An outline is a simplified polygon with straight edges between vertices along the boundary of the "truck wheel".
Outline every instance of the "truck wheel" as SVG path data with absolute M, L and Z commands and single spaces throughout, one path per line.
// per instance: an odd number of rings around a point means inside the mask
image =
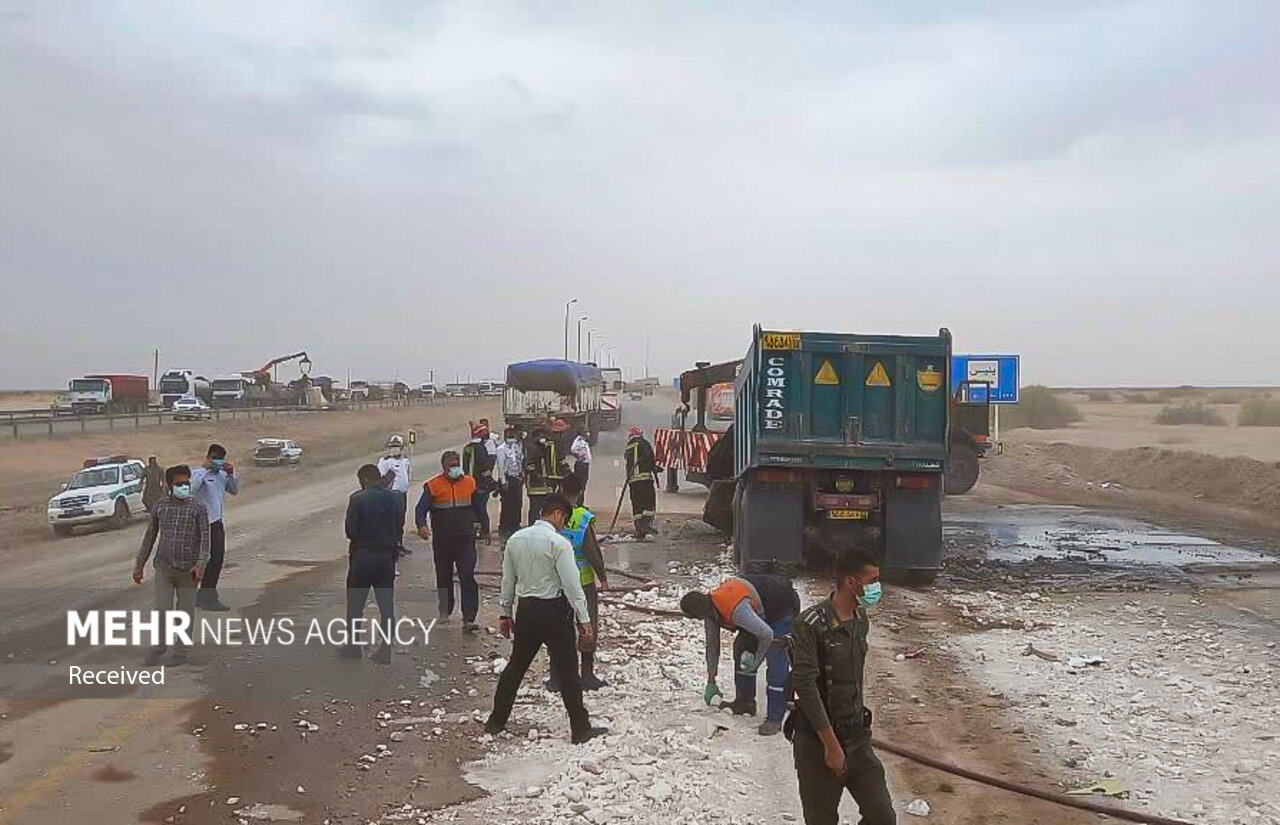
M 123 498 L 117 498 L 111 522 L 112 527 L 119 529 L 125 527 L 129 520 L 130 514 L 128 506 Z
M 57 537 L 62 538 L 68 537 L 72 535 L 72 527 L 69 525 L 52 525 L 53 534 Z
M 944 489 L 947 495 L 961 495 L 966 493 L 974 487 L 979 477 L 979 465 L 976 453 L 966 445 L 953 445 L 949 453 L 946 464 Z

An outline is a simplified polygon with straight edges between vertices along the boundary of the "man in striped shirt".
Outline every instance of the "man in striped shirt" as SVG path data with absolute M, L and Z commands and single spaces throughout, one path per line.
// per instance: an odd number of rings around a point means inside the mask
M 152 507 L 150 522 L 135 561 L 133 582 L 140 585 L 143 580 L 145 566 L 155 548 L 155 609 L 164 614 L 175 609 L 187 613 L 193 628 L 197 591 L 210 557 L 210 524 L 206 506 L 191 497 L 191 469 L 186 465 L 175 465 L 165 470 L 165 482 L 170 494 Z M 174 651 L 169 664 L 175 666 L 185 664 L 187 657 L 187 650 L 180 640 L 175 640 Z M 166 652 L 166 645 L 160 643 L 150 651 L 145 660 L 147 667 L 158 664 Z

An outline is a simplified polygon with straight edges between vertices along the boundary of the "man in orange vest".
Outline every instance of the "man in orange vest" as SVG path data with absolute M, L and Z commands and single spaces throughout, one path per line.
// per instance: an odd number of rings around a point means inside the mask
M 735 700 L 727 705 L 737 715 L 755 716 L 756 710 L 756 672 L 761 662 L 768 661 L 766 718 L 759 728 L 760 735 L 773 735 L 780 731 L 786 708 L 786 685 L 789 672 L 789 662 L 783 644 L 773 645 L 775 638 L 780 641 L 789 633 L 800 608 L 799 596 L 787 578 L 773 575 L 753 574 L 728 578 L 709 592 L 690 591 L 681 598 L 681 610 L 686 616 L 703 620 L 706 628 L 707 683 L 704 692 L 704 701 L 709 705 L 722 694 L 716 683 L 720 653 L 720 630 L 737 631 L 732 651 L 735 668 Z
M 486 499 L 477 499 L 476 479 L 463 473 L 458 452 L 450 450 L 442 454 L 442 472 L 425 483 L 423 491 L 415 509 L 415 524 L 422 540 L 432 540 L 440 622 L 447 622 L 454 609 L 453 575 L 456 567 L 459 583 L 464 633 L 474 633 L 479 629 L 476 620 L 479 604 L 478 586 L 474 573 L 476 561 L 475 526 L 479 519 L 478 509 Z

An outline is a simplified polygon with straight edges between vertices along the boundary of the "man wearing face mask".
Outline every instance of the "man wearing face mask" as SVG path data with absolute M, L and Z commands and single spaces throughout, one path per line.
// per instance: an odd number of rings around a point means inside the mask
M 863 825 L 893 825 L 896 820 L 884 770 L 871 745 L 871 711 L 865 706 L 864 675 L 868 628 L 868 610 L 880 601 L 879 564 L 870 554 L 855 546 L 837 550 L 834 562 L 835 590 L 827 599 L 801 613 L 789 640 L 796 708 L 783 727 L 792 744 L 805 825 L 837 825 L 839 804 L 846 788 L 857 803 Z
M 224 612 L 231 609 L 219 600 L 217 588 L 225 555 L 225 530 L 223 520 L 224 503 L 226 494 L 236 495 L 238 491 L 238 479 L 234 474 L 234 466 L 226 460 L 227 452 L 223 446 L 215 443 L 209 446 L 204 464 L 193 471 L 190 478 L 192 496 L 204 506 L 208 514 L 210 538 L 210 552 L 197 599 L 197 606 L 210 612 Z
M 432 541 L 437 586 L 439 618 L 442 623 L 448 621 L 454 609 L 453 578 L 455 567 L 458 575 L 464 633 L 474 633 L 479 629 L 475 621 L 479 605 L 478 585 L 474 573 L 476 561 L 475 526 L 478 520 L 477 487 L 475 479 L 463 473 L 459 453 L 451 450 L 443 453 L 441 459 L 443 472 L 425 483 L 422 495 L 415 508 L 415 522 L 420 538 Z
M 146 564 L 154 547 L 155 609 L 163 614 L 175 610 L 187 613 L 193 627 L 197 590 L 210 557 L 210 525 L 205 507 L 192 497 L 191 472 L 187 464 L 168 467 L 164 476 L 170 494 L 153 505 L 149 524 L 136 558 L 132 578 L 135 584 L 142 584 Z M 176 666 L 186 663 L 187 651 L 180 639 L 175 639 L 175 648 L 168 664 Z M 145 660 L 145 666 L 158 665 L 166 652 L 166 645 L 160 643 L 150 651 Z

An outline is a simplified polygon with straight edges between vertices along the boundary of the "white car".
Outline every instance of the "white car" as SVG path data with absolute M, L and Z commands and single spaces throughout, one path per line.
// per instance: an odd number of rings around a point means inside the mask
M 74 526 L 108 520 L 115 527 L 124 527 L 133 515 L 144 512 L 142 497 L 144 478 L 144 465 L 142 461 L 121 456 L 86 460 L 84 468 L 73 476 L 60 493 L 50 500 L 47 507 L 47 519 L 56 536 L 69 536 Z
M 256 441 L 254 450 L 253 459 L 255 465 L 267 465 L 296 464 L 300 463 L 302 451 L 296 442 L 288 439 L 272 438 L 261 438 Z
M 185 396 L 174 402 L 172 409 L 174 420 L 199 420 L 212 418 L 212 408 L 202 400 L 193 396 Z

